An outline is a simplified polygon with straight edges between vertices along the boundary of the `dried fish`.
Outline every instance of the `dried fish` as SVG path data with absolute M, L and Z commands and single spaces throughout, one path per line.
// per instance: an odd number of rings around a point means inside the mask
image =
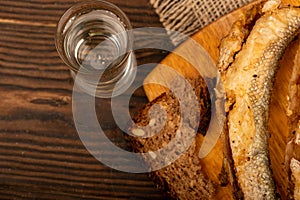
M 289 181 L 289 199 L 300 199 L 300 118 L 299 120 L 296 129 L 294 132 L 294 135 L 287 145 L 286 152 L 286 165 L 288 173 Z
M 218 65 L 220 72 L 224 72 L 231 65 L 234 60 L 234 55 L 235 57 L 236 53 L 240 51 L 245 40 L 248 36 L 255 23 L 255 20 L 261 16 L 261 12 L 262 6 L 261 4 L 258 4 L 254 6 L 244 14 L 242 14 L 238 20 L 234 23 L 227 37 L 223 38 L 220 45 L 220 54 L 219 61 Z
M 296 199 L 296 200 L 300 199 L 300 177 L 299 179 L 300 175 L 300 161 L 293 158 L 291 161 L 290 167 L 292 172 L 291 180 L 292 179 L 294 185 L 294 189 L 292 198 Z
M 241 50 L 243 44 L 247 38 L 255 23 L 255 20 L 261 16 L 261 10 L 262 4 L 257 4 L 245 13 L 241 15 L 239 19 L 234 23 L 230 31 L 226 37 L 222 39 L 219 49 L 220 49 L 220 53 L 218 65 L 219 70 L 224 80 L 225 73 L 228 68 L 233 62 L 237 53 Z M 221 184 L 225 185 L 228 181 L 231 183 L 233 190 L 232 192 L 235 199 L 239 199 L 243 196 L 238 184 L 234 171 L 234 167 L 230 145 L 229 141 L 228 128 L 226 124 L 223 131 L 221 135 L 223 143 L 223 153 L 224 151 L 223 168 L 220 177 L 222 177 Z M 220 91 L 223 93 L 225 91 Z
M 269 114 L 269 104 L 275 75 L 278 69 L 278 63 L 283 53 L 288 45 L 299 32 L 300 24 L 300 9 L 291 7 L 278 8 L 277 4 L 271 4 L 267 2 L 267 6 L 262 9 L 265 13 L 258 19 L 246 40 L 241 49 L 234 57 L 233 62 L 221 60 L 225 57 L 220 55 L 219 68 L 222 74 L 222 79 L 226 94 L 226 108 L 228 124 L 225 129 L 229 144 L 229 149 L 233 160 L 235 176 L 245 199 L 275 199 L 275 188 L 270 167 L 270 163 L 268 147 L 268 139 L 269 135 L 267 125 Z M 221 47 L 220 53 L 227 54 L 222 50 L 222 46 L 227 46 L 225 42 Z M 221 63 L 231 63 L 224 67 Z

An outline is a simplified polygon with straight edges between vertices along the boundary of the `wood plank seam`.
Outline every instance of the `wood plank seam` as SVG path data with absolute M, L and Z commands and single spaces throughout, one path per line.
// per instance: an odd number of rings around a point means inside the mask
M 0 24 L 13 24 L 26 25 L 40 27 L 48 27 L 52 28 L 56 27 L 56 24 L 54 23 L 42 23 L 30 21 L 20 20 L 10 19 L 6 19 L 0 18 Z

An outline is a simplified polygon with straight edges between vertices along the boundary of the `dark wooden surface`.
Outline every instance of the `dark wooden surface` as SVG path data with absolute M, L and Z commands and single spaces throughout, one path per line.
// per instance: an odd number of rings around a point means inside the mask
M 54 38 L 55 26 L 59 18 L 76 0 L 0 0 L 0 199 L 165 199 L 164 195 L 158 190 L 146 174 L 132 174 L 120 172 L 107 167 L 91 156 L 82 143 L 74 127 L 71 104 L 72 89 L 73 83 L 67 68 L 59 58 L 54 45 Z M 161 27 L 158 17 L 147 0 L 110 0 L 128 14 L 134 28 L 148 26 Z M 96 109 L 102 113 L 107 113 L 104 118 L 100 113 L 99 120 L 106 133 L 115 142 L 121 146 L 126 145 L 120 136 L 120 131 L 115 124 L 110 114 L 110 101 L 99 99 L 96 104 Z M 136 53 L 139 64 L 158 62 L 166 56 L 167 52 L 156 50 L 141 50 Z M 132 98 L 131 103 L 131 112 L 136 112 L 147 100 L 142 89 L 138 89 Z

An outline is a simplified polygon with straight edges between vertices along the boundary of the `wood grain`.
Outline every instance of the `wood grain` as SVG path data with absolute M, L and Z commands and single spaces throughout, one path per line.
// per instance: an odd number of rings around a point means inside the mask
M 148 178 L 146 174 L 129 174 L 116 171 L 105 166 L 93 157 L 85 148 L 78 136 L 74 126 L 71 107 L 72 81 L 68 69 L 59 58 L 54 45 L 54 35 L 56 23 L 64 11 L 79 0 L 0 0 L 0 153 L 0 199 L 165 199 L 165 197 Z M 154 26 L 161 27 L 161 23 L 149 4 L 147 0 L 137 0 L 131 1 L 111 0 L 127 13 L 134 27 Z M 122 133 L 114 122 L 110 108 L 110 100 L 97 99 L 95 106 L 99 112 L 98 117 L 106 132 L 113 142 L 122 147 L 126 145 L 121 137 Z M 136 52 L 139 64 L 158 62 L 167 54 L 162 51 L 141 51 Z M 138 89 L 132 98 L 131 105 L 132 112 L 136 112 L 147 100 L 142 89 Z

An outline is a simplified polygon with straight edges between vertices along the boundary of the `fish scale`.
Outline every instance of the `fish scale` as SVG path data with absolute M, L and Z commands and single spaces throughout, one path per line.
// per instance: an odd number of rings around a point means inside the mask
M 230 144 L 236 177 L 245 199 L 275 199 L 275 188 L 270 165 L 268 146 L 268 139 L 269 135 L 267 126 L 269 111 L 269 105 L 274 79 L 279 66 L 279 61 L 287 46 L 298 33 L 300 25 L 300 8 L 285 8 L 279 9 L 275 8 L 270 12 L 265 13 L 256 23 L 247 39 L 246 43 L 236 57 L 232 64 L 222 74 L 222 78 L 224 85 L 228 102 L 226 107 L 231 108 L 227 113 L 228 119 L 228 134 L 231 141 Z M 228 63 L 228 61 L 219 60 L 221 73 L 224 68 L 221 63 Z M 219 51 L 225 55 L 232 54 L 229 52 L 222 52 L 222 49 Z M 259 37 L 265 38 L 264 40 L 256 42 Z M 221 59 L 227 57 L 220 55 Z M 244 127 L 250 127 L 245 130 Z M 240 121 L 244 118 L 244 122 Z M 226 44 L 221 45 L 226 46 Z
M 269 187 L 264 188 L 268 191 L 266 191 L 260 187 L 258 191 L 252 191 L 255 193 L 263 191 L 267 193 L 269 198 L 275 198 L 273 189 L 274 185 L 272 178 L 271 170 L 269 169 L 270 163 L 268 153 L 268 148 L 267 137 L 268 133 L 266 126 L 268 119 L 268 114 L 270 98 L 275 75 L 279 67 L 278 62 L 279 59 L 282 55 L 285 49 L 299 28 L 300 22 L 300 18 L 294 18 L 293 16 L 292 22 L 289 23 L 287 31 L 284 35 L 284 37 L 279 37 L 279 40 L 277 41 L 268 48 L 266 50 L 262 57 L 261 62 L 255 66 L 255 71 L 259 71 L 260 76 L 252 79 L 251 84 L 250 90 L 248 94 L 251 100 L 256 129 L 255 136 L 251 150 L 251 152 L 255 152 L 259 151 L 260 152 L 253 155 L 261 157 L 260 158 L 259 162 L 253 162 L 249 169 L 261 169 L 256 171 L 258 181 L 254 181 L 254 184 L 257 184 L 258 182 L 263 183 Z M 258 84 L 257 78 L 262 80 L 258 82 L 266 84 Z M 255 88 L 259 88 L 258 90 L 254 90 Z

